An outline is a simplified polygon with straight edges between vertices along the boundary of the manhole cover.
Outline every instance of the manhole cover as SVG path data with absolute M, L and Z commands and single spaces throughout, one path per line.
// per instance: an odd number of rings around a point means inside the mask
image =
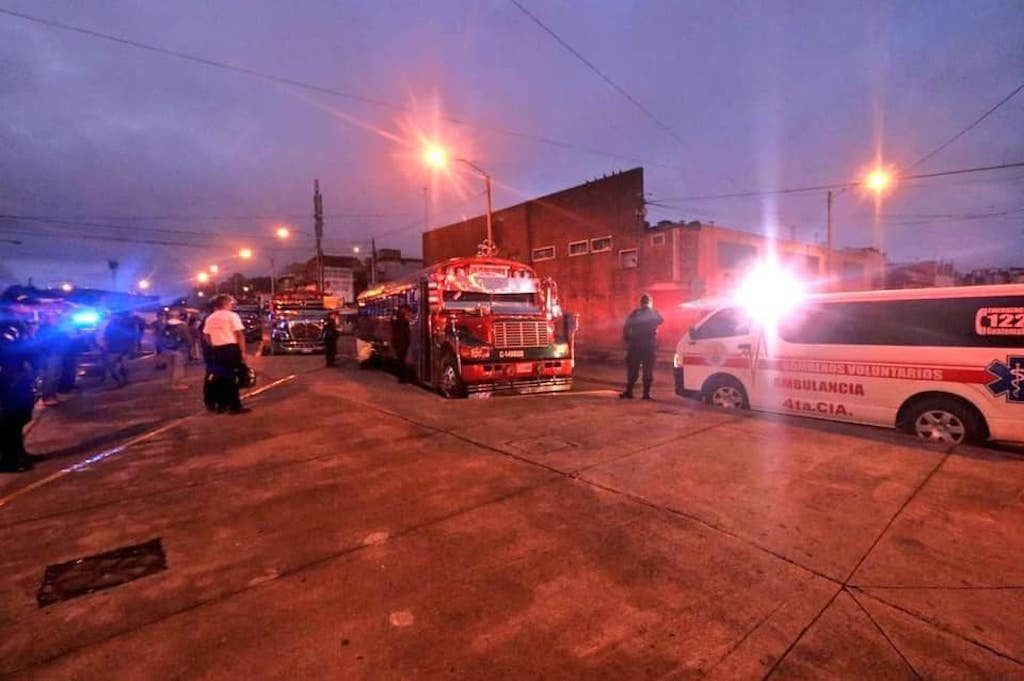
M 166 559 L 160 537 L 141 544 L 128 546 L 58 564 L 48 566 L 45 571 L 42 586 L 36 596 L 40 607 L 120 585 L 166 569 Z

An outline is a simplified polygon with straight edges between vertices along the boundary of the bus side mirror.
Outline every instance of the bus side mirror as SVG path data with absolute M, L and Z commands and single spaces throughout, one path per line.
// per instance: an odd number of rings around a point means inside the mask
M 565 337 L 569 337 L 578 331 L 579 325 L 579 314 L 573 313 L 564 313 L 563 318 L 563 326 Z

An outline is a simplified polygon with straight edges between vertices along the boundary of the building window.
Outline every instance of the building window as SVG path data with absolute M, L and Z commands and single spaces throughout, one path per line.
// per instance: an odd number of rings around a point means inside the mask
M 585 255 L 589 252 L 587 239 L 582 241 L 570 242 L 568 246 L 568 256 L 576 256 Z
M 846 261 L 843 263 L 842 274 L 843 279 L 847 281 L 861 282 L 864 278 L 865 274 L 865 267 L 863 263 L 850 261 Z
M 612 237 L 609 236 L 591 239 L 590 246 L 590 252 L 595 253 L 611 251 L 612 249 Z
M 665 233 L 658 233 L 651 236 L 651 246 L 658 246 L 665 244 Z
M 627 249 L 619 251 L 619 265 L 621 269 L 630 269 L 638 267 L 638 249 Z
M 532 250 L 532 261 L 535 262 L 553 259 L 555 258 L 555 246 L 547 246 L 540 248 L 536 248 Z
M 717 245 L 718 266 L 723 269 L 730 269 L 740 267 L 749 261 L 757 258 L 757 251 L 756 247 L 752 245 L 725 241 L 720 241 Z

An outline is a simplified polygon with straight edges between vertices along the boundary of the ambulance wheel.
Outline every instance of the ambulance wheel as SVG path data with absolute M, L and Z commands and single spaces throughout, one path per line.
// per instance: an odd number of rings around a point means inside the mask
M 964 400 L 953 396 L 936 395 L 915 400 L 905 410 L 901 424 L 905 430 L 921 439 L 929 442 L 954 445 L 966 442 L 977 442 L 986 438 L 987 430 L 983 418 L 974 406 Z
M 731 376 L 723 375 L 710 377 L 705 383 L 701 392 L 704 402 L 710 405 L 730 409 L 749 409 L 748 397 L 744 388 L 740 382 Z
M 439 387 L 442 394 L 447 398 L 452 399 L 461 398 L 466 396 L 466 391 L 465 386 L 461 378 L 455 356 L 448 352 L 442 359 L 439 380 Z

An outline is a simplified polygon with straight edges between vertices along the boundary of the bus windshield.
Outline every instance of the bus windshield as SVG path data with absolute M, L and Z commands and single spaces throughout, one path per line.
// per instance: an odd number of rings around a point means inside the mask
M 490 293 L 475 291 L 443 291 L 445 306 L 451 309 L 470 310 L 476 310 L 482 308 L 488 308 L 495 313 L 537 313 L 541 312 L 538 302 L 536 293 Z

